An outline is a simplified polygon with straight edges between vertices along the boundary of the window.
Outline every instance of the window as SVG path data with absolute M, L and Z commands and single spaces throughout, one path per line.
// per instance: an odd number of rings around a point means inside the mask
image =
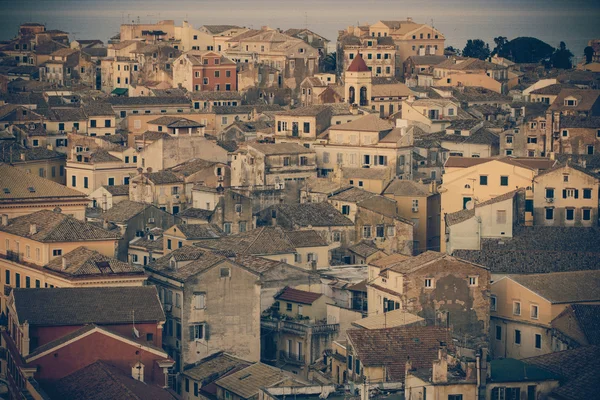
M 220 76 L 220 71 L 214 71 L 214 76 L 215 78 L 219 78 Z
M 562 137 L 568 137 L 569 133 L 568 135 L 568 130 L 562 130 Z
M 348 205 L 343 205 L 342 208 L 342 214 L 345 215 L 349 215 L 350 213 L 350 206 Z
M 538 305 L 531 305 L 531 318 L 534 319 L 538 319 L 539 308 Z
M 508 176 L 501 176 L 500 179 L 500 185 L 503 186 L 508 186 Z
M 178 308 L 182 307 L 181 306 L 181 295 L 178 293 L 174 294 L 176 295 L 176 299 L 175 306 Z
M 517 301 L 513 302 L 513 314 L 517 316 L 520 316 L 521 314 L 521 303 Z
M 332 240 L 335 242 L 340 242 L 341 240 L 341 233 L 338 231 L 334 231 L 332 234 Z
M 591 219 L 591 209 L 582 209 L 582 220 L 586 221 L 590 221 Z
M 536 144 L 537 142 L 537 137 L 531 136 L 530 135 L 527 139 L 527 143 L 530 144 Z
M 197 382 L 194 382 L 194 396 L 198 396 L 198 390 L 199 386 Z
M 12 284 L 11 283 L 11 275 L 10 270 L 6 270 L 5 273 L 5 283 L 8 285 Z
M 506 138 L 506 143 L 508 144 L 512 144 L 513 142 L 513 136 L 511 135 L 507 135 Z
M 108 186 L 114 186 L 115 178 L 113 177 L 109 177 L 108 180 Z
M 39 145 L 39 140 L 35 139 L 33 141 L 33 147 L 38 147 Z
M 365 226 L 363 226 L 363 238 L 371 238 L 371 226 L 367 225 Z
M 226 222 L 223 224 L 224 232 L 227 234 L 231 234 L 231 224 L 230 222 Z
M 506 224 L 507 220 L 507 215 L 506 210 L 497 210 L 496 215 L 496 223 L 499 224 Z
M 286 303 L 286 311 L 292 311 L 293 306 L 292 303 Z
M 496 327 L 496 340 L 502 341 L 502 327 L 498 325 Z
M 594 146 L 592 145 L 588 145 L 587 148 L 587 154 L 589 155 L 593 155 L 594 153 Z
M 591 199 L 592 197 L 592 189 L 586 188 L 584 188 L 583 191 L 583 198 L 586 199 Z
M 491 297 L 491 311 L 497 311 L 497 297 L 493 295 Z
M 574 208 L 566 208 L 565 219 L 568 221 L 573 221 L 574 219 Z
M 515 328 L 514 335 L 514 341 L 515 345 L 520 345 L 521 343 L 521 331 L 516 329 Z
M 486 175 L 481 175 L 480 178 L 480 185 L 484 186 L 488 184 L 488 176 Z
M 200 340 L 205 339 L 207 339 L 206 330 L 207 326 L 204 324 L 200 324 L 196 325 L 190 325 L 189 329 L 190 341 Z
M 553 220 L 554 213 L 554 209 L 552 208 L 546 208 L 545 211 L 545 219 L 548 220 Z
M 88 188 L 89 187 L 88 184 L 88 177 L 84 177 L 84 184 L 83 182 L 84 188 Z
M 384 235 L 385 229 L 384 225 L 377 225 L 376 228 L 376 237 L 381 238 L 382 238 L 386 235 Z
M 539 334 L 535 334 L 535 348 L 537 349 L 541 349 L 542 347 L 542 336 Z
M 228 267 L 224 267 L 220 268 L 220 277 L 223 278 L 227 278 L 231 277 L 231 269 Z
M 463 395 L 461 394 L 449 394 L 448 396 L 448 400 L 463 400 Z
M 203 77 L 203 83 L 204 85 L 208 85 L 209 84 L 209 80 L 206 76 L 204 79 Z
M 554 189 L 552 188 L 546 188 L 545 193 L 545 198 L 548 199 L 553 199 L 554 197 Z
M 471 276 L 469 277 L 468 278 L 469 286 L 473 287 L 478 285 L 478 277 L 476 276 Z
M 425 288 L 429 288 L 429 289 L 433 288 L 434 280 L 431 278 L 425 278 L 424 283 Z
M 228 70 L 226 72 L 226 77 L 231 77 L 231 72 L 232 71 Z
M 20 288 L 21 286 L 20 279 L 20 275 L 19 273 L 15 273 L 15 284 L 16 288 Z
M 171 239 L 167 239 L 167 247 L 168 249 L 172 249 L 172 243 Z

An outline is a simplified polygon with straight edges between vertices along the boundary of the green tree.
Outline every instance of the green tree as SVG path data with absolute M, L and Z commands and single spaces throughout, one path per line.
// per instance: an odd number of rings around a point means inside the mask
M 323 61 L 322 68 L 323 72 L 334 72 L 336 71 L 337 63 L 337 59 L 336 54 L 337 53 L 334 52 L 330 53 L 325 57 Z
M 462 52 L 462 56 L 476 58 L 483 60 L 487 59 L 490 55 L 490 50 L 489 45 L 484 42 L 483 40 L 479 39 L 469 39 L 467 42 L 465 47 Z
M 492 52 L 492 55 L 499 55 L 502 51 L 503 47 L 508 43 L 508 41 L 507 37 L 500 36 L 493 39 L 496 46 Z
M 503 44 L 498 50 L 498 56 L 506 58 L 516 63 L 538 63 L 551 57 L 555 50 L 553 47 L 542 41 L 536 38 L 528 37 L 519 37 Z
M 447 55 L 460 55 L 460 49 L 454 48 L 453 46 L 449 46 L 444 49 L 444 54 Z
M 572 68 L 572 63 L 573 53 L 567 49 L 565 42 L 560 42 L 559 48 L 554 53 L 551 58 L 551 63 L 552 67 L 562 69 L 568 69 Z
M 584 50 L 585 60 L 586 58 L 586 64 L 591 63 L 593 57 L 594 51 L 593 47 L 589 46 L 586 46 Z

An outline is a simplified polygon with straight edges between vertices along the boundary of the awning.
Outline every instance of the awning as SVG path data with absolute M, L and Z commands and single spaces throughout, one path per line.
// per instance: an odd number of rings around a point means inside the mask
M 128 94 L 128 89 L 126 88 L 116 88 L 110 93 L 117 96 L 124 96 Z

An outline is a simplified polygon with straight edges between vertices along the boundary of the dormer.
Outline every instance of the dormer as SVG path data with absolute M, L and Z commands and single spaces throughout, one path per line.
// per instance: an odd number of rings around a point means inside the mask
M 577 99 L 573 96 L 569 96 L 564 99 L 564 106 L 572 107 L 576 107 L 578 103 Z
M 169 262 L 169 267 L 173 270 L 177 270 L 177 266 L 178 266 L 177 260 L 173 257 L 172 257 Z

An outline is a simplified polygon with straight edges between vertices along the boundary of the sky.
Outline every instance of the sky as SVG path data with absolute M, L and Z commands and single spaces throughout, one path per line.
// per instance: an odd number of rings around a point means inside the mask
M 505 36 L 510 39 L 520 36 L 534 36 L 556 47 L 563 40 L 576 56 L 581 56 L 589 39 L 600 38 L 600 1 L 588 0 L 444 0 L 212 0 L 0 0 L 0 41 L 14 37 L 21 22 L 45 22 L 48 29 L 60 29 L 71 33 L 72 38 L 105 40 L 118 32 L 120 23 L 135 21 L 153 22 L 163 19 L 173 19 L 178 23 L 186 19 L 195 26 L 206 24 L 233 24 L 256 28 L 265 25 L 276 28 L 307 27 L 335 42 L 338 31 L 350 25 L 368 22 L 373 23 L 380 19 L 404 19 L 411 16 L 416 22 L 431 23 L 447 37 L 446 45 L 462 48 L 468 39 L 480 38 L 493 45 L 493 37 Z

